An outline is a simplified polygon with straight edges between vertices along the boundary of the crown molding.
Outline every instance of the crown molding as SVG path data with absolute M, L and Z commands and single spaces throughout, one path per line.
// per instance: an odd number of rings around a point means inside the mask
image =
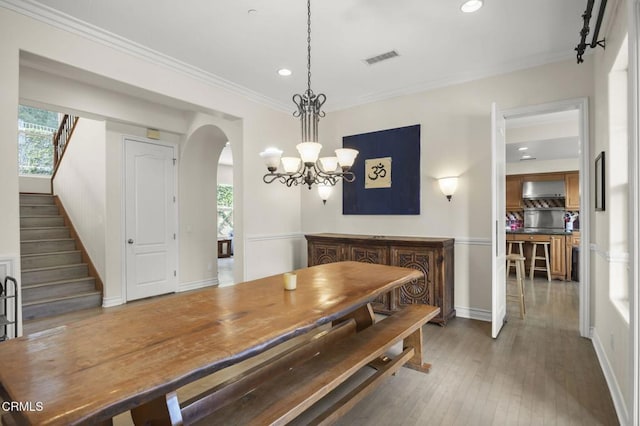
M 207 84 L 241 96 L 255 102 L 280 111 L 289 112 L 290 108 L 288 104 L 284 104 L 245 87 L 159 52 L 103 29 L 78 19 L 33 0 L 0 0 L 0 6 L 12 11 L 26 16 L 60 29 L 77 35 L 135 57 L 172 70 Z

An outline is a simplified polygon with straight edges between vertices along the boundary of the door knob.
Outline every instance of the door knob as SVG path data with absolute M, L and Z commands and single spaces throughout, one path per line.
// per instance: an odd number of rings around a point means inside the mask
M 128 244 L 133 244 L 134 242 L 134 240 L 132 239 L 128 239 Z

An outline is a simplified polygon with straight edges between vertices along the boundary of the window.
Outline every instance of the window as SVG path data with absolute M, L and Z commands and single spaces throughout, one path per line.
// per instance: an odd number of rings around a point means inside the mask
M 233 237 L 233 186 L 229 185 L 217 185 L 217 211 L 218 219 L 217 217 L 218 235 L 220 237 Z
M 20 105 L 18 119 L 18 162 L 20 175 L 51 175 L 53 171 L 53 136 L 58 129 L 59 121 L 59 115 L 58 113 L 25 106 Z
M 621 46 L 616 59 L 610 72 L 608 85 L 609 95 L 609 144 L 605 169 L 606 176 L 605 181 L 607 196 L 606 206 L 609 213 L 609 245 L 608 250 L 609 272 L 609 293 L 610 299 L 624 319 L 629 323 L 629 298 L 628 285 L 629 281 L 628 268 L 629 257 L 628 224 L 628 187 L 629 183 L 628 162 L 628 132 L 627 113 L 628 91 L 627 87 L 628 75 L 628 58 L 627 37 Z

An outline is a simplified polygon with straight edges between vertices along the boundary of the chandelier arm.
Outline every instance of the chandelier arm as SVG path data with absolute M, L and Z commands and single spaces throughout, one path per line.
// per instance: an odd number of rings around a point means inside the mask
M 293 116 L 297 118 L 301 116 L 304 112 L 304 108 L 303 107 L 304 101 L 302 95 L 298 94 L 294 94 L 292 98 L 293 103 L 297 106 L 297 110 L 293 112 Z
M 355 178 L 355 174 L 353 172 L 347 171 L 349 172 L 345 172 L 341 173 L 341 176 L 343 180 L 349 183 L 350 183 L 354 182 Z
M 268 184 L 272 183 L 276 180 L 280 178 L 279 174 L 278 174 L 268 173 L 270 174 L 265 174 L 263 177 L 263 182 Z

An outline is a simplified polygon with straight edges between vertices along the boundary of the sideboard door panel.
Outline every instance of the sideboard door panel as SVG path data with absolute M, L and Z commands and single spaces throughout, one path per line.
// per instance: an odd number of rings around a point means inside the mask
M 403 286 L 400 290 L 400 304 L 426 304 L 438 306 L 434 279 L 435 275 L 435 258 L 438 252 L 434 250 L 425 250 L 413 248 L 404 248 L 392 247 L 391 252 L 391 265 L 416 269 L 420 271 L 424 274 L 424 278 L 419 279 Z
M 368 245 L 353 245 L 349 246 L 349 250 L 348 259 L 359 262 L 379 264 L 389 264 L 388 248 L 385 246 L 377 246 L 366 244 Z M 375 311 L 379 313 L 390 313 L 397 309 L 398 303 L 398 289 L 380 296 L 373 301 L 372 305 Z
M 345 260 L 343 254 L 343 245 L 334 243 L 325 244 L 323 243 L 317 243 L 308 246 L 308 266 L 338 262 L 339 261 Z
M 369 245 L 365 246 L 351 245 L 349 248 L 349 254 L 348 258 L 351 260 L 360 262 L 378 264 L 388 264 L 388 249 L 384 246 L 377 246 Z

